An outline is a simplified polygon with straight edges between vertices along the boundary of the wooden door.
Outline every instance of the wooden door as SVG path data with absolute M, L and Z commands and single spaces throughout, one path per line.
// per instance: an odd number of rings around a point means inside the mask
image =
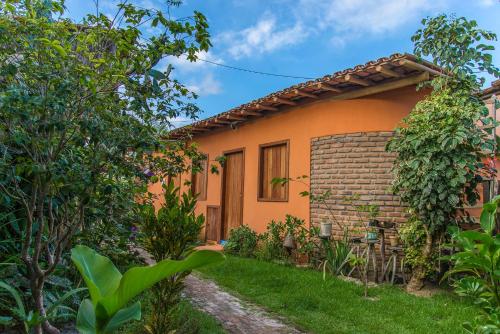
M 220 206 L 207 206 L 207 217 L 205 229 L 206 235 L 206 241 L 220 241 L 221 235 L 220 212 Z
M 227 240 L 230 230 L 241 225 L 242 225 L 243 211 L 244 162 L 244 152 L 242 151 L 233 152 L 225 154 L 225 161 L 223 170 L 222 191 L 222 239 Z

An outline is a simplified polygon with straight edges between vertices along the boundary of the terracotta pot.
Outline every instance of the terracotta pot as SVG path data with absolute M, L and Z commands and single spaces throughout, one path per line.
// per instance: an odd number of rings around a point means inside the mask
M 294 249 L 295 247 L 295 243 L 293 235 L 292 236 L 289 232 L 285 237 L 285 238 L 283 242 L 283 246 L 288 249 Z
M 400 239 L 398 235 L 392 235 L 390 238 L 390 245 L 393 247 L 398 247 L 400 242 Z
M 322 238 L 330 238 L 332 231 L 332 223 L 330 222 L 322 222 L 320 225 L 320 230 L 319 237 Z

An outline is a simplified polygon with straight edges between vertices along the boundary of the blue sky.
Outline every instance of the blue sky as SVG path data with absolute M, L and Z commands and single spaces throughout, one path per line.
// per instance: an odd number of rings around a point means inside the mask
M 412 52 L 411 35 L 419 28 L 422 17 L 446 13 L 478 20 L 480 27 L 500 34 L 500 0 L 197 0 L 185 0 L 183 5 L 171 14 L 178 17 L 186 16 L 194 10 L 200 11 L 206 15 L 210 25 L 213 47 L 207 54 L 200 54 L 201 58 L 228 65 L 266 72 L 315 78 L 397 52 Z M 264 76 L 232 70 L 206 63 L 191 63 L 181 59 L 168 59 L 161 64 L 172 62 L 175 68 L 174 76 L 200 95 L 197 102 L 202 111 L 199 117 L 203 118 L 219 113 L 267 94 L 306 80 Z M 95 11 L 93 0 L 67 0 L 68 15 L 78 21 L 86 12 Z M 162 9 L 165 0 L 129 0 L 143 7 Z M 99 0 L 102 12 L 113 14 L 118 0 Z M 496 42 L 494 57 L 495 64 L 500 64 L 500 43 Z M 190 121 L 180 118 L 175 121 L 177 126 L 185 125 Z

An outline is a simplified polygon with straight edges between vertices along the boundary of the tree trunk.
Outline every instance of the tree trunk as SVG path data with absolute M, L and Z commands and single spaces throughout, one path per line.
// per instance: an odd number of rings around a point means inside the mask
M 422 261 L 413 269 L 412 276 L 407 286 L 407 291 L 412 292 L 417 291 L 422 289 L 424 285 L 424 281 L 426 274 L 427 270 L 426 265 L 431 259 L 434 247 L 434 237 L 425 225 L 424 225 L 426 236 L 426 241 L 422 251 Z
M 42 294 L 45 278 L 39 276 L 35 273 L 32 273 L 33 276 L 37 275 L 31 279 L 31 288 L 32 296 L 34 303 L 35 309 L 42 318 L 47 316 L 44 304 L 43 293 Z M 38 334 L 46 333 L 47 334 L 60 334 L 60 331 L 56 327 L 52 326 L 48 320 L 44 320 L 40 325 L 35 326 L 35 333 Z

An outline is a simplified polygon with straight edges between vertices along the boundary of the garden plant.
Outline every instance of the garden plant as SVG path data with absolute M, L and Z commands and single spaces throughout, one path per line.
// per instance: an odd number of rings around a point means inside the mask
M 156 211 L 151 197 L 140 208 L 139 243 L 152 257 L 158 263 L 165 260 L 182 260 L 192 253 L 198 241 L 205 220 L 203 215 L 198 215 L 194 212 L 197 200 L 190 192 L 180 194 L 180 189 L 172 182 L 163 186 L 163 199 L 161 207 Z M 165 333 L 176 330 L 173 317 L 180 302 L 180 295 L 184 287 L 184 278 L 191 273 L 188 269 L 174 274 L 152 286 L 149 300 L 151 310 L 150 315 L 146 321 L 147 332 L 158 334 Z
M 77 320 L 77 328 L 81 334 L 105 334 L 115 332 L 126 323 L 132 320 L 141 320 L 141 302 L 137 301 L 131 305 L 129 305 L 135 297 L 145 290 L 151 288 L 154 284 L 173 276 L 178 273 L 188 271 L 204 265 L 224 260 L 223 254 L 212 251 L 201 251 L 195 252 L 183 260 L 178 261 L 169 259 L 165 259 L 151 266 L 139 267 L 133 267 L 122 275 L 109 259 L 100 255 L 93 250 L 85 246 L 78 246 L 73 249 L 71 258 L 84 280 L 89 290 L 90 298 L 83 300 L 78 311 Z
M 456 228 L 452 229 L 453 242 L 460 250 L 447 258 L 452 261 L 453 266 L 446 274 L 443 279 L 449 277 L 455 278 L 454 284 L 457 294 L 468 297 L 481 309 L 481 313 L 472 321 L 464 322 L 464 328 L 467 333 L 500 333 L 500 236 L 493 234 L 497 224 L 498 206 L 500 202 L 500 197 L 498 196 L 484 205 L 480 218 L 481 230 L 460 231 Z
M 437 243 L 450 225 L 456 225 L 461 208 L 468 204 L 473 205 L 479 197 L 477 187 L 485 176 L 491 178 L 495 171 L 489 168 L 483 161 L 494 156 L 495 139 L 492 134 L 493 127 L 480 127 L 495 124 L 482 100 L 477 94 L 485 78 L 478 77 L 478 73 L 486 72 L 498 77 L 500 73 L 498 69 L 493 63 L 490 51 L 495 48 L 485 43 L 496 40 L 496 34 L 478 28 L 477 22 L 463 18 L 449 17 L 444 15 L 422 20 L 423 28 L 419 29 L 412 38 L 415 44 L 414 53 L 420 57 L 430 57 L 442 73 L 420 87 L 431 91 L 423 100 L 418 102 L 401 127 L 396 129 L 395 135 L 387 145 L 387 150 L 397 154 L 393 170 L 394 174 L 393 189 L 410 208 L 416 219 L 422 223 L 425 239 L 420 261 L 414 267 L 408 290 L 417 290 L 422 288 L 427 271 L 426 263 L 430 261 Z

